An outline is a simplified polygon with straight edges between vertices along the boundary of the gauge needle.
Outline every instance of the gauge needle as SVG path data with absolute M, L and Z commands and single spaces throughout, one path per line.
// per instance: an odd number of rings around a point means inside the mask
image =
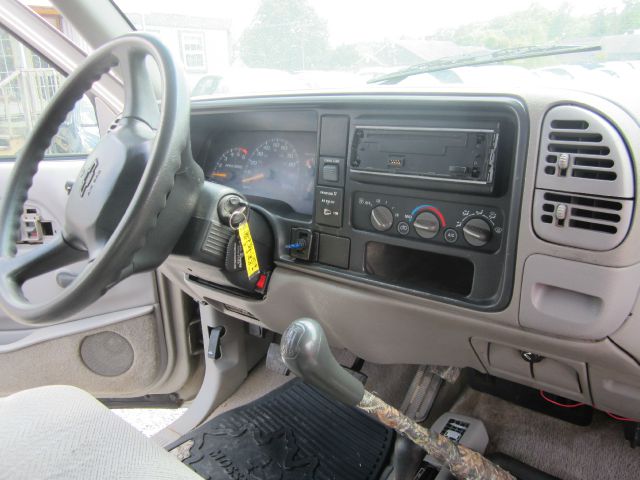
M 221 172 L 214 172 L 209 176 L 214 177 L 223 178 L 227 178 L 229 175 L 227 173 Z
M 261 180 L 265 178 L 265 174 L 264 173 L 260 173 L 249 177 L 244 178 L 240 181 L 243 183 L 250 183 Z

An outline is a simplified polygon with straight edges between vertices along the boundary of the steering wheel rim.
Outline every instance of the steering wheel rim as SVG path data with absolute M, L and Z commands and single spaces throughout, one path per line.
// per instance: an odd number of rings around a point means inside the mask
M 195 206 L 204 178 L 201 168 L 195 163 L 191 154 L 189 135 L 190 110 L 188 92 L 184 75 L 165 46 L 151 34 L 135 33 L 117 38 L 93 52 L 74 73 L 69 76 L 41 116 L 14 165 L 0 209 L 0 305 L 15 321 L 30 325 L 45 325 L 59 323 L 93 302 L 119 281 L 134 273 L 157 267 L 171 251 L 185 227 Z M 58 128 L 75 104 L 99 78 L 115 67 L 120 68 L 125 94 L 124 111 L 87 159 L 71 190 L 66 207 L 64 226 L 53 240 L 22 255 L 15 256 L 22 210 L 38 166 Z M 40 303 L 32 303 L 23 295 L 22 286 L 28 279 L 83 259 L 89 259 L 88 264 L 69 285 L 51 299 Z M 161 109 L 157 104 L 147 69 L 148 57 L 157 64 L 162 86 Z

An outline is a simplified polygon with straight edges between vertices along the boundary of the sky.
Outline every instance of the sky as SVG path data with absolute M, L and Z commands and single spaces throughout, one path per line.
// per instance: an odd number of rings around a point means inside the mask
M 309 0 L 320 16 L 327 20 L 330 36 L 330 41 L 333 45 L 378 40 L 382 38 L 420 38 L 440 30 L 479 21 L 486 21 L 495 17 L 526 9 L 533 3 L 554 9 L 565 3 L 571 6 L 573 12 L 577 15 L 589 14 L 603 9 L 617 9 L 623 6 L 623 0 L 503 0 L 449 0 L 445 2 L 430 0 Z M 261 0 L 115 0 L 124 12 L 148 13 L 153 12 L 190 14 L 199 16 L 231 19 L 232 36 L 236 39 L 251 22 Z

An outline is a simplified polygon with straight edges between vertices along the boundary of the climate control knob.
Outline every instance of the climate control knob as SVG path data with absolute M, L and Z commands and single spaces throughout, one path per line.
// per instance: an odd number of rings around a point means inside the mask
M 440 222 L 435 214 L 427 211 L 418 214 L 415 219 L 413 223 L 414 228 L 416 232 L 419 236 L 423 238 L 428 239 L 435 237 L 439 231 L 440 227 Z
M 375 230 L 383 232 L 389 230 L 393 224 L 393 214 L 391 210 L 387 207 L 382 205 L 378 205 L 371 210 L 370 216 L 370 220 L 373 227 Z
M 471 245 L 477 247 L 481 247 L 487 244 L 491 238 L 492 234 L 491 225 L 485 220 L 481 218 L 474 218 L 467 221 L 463 227 L 463 235 L 466 241 Z

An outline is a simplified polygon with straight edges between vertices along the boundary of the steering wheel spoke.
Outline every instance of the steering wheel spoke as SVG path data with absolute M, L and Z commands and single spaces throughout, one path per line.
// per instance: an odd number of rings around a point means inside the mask
M 77 249 L 69 245 L 59 233 L 50 241 L 40 246 L 36 247 L 14 257 L 7 257 L 0 259 L 0 271 L 4 275 L 21 284 L 30 279 L 87 258 L 89 254 L 85 251 Z
M 125 92 L 124 106 L 122 117 L 132 117 L 137 118 L 143 121 L 156 130 L 159 124 L 160 112 L 155 94 L 155 90 L 151 78 L 149 67 L 153 66 L 153 62 L 147 54 L 138 50 L 126 50 L 114 52 L 117 58 Z

